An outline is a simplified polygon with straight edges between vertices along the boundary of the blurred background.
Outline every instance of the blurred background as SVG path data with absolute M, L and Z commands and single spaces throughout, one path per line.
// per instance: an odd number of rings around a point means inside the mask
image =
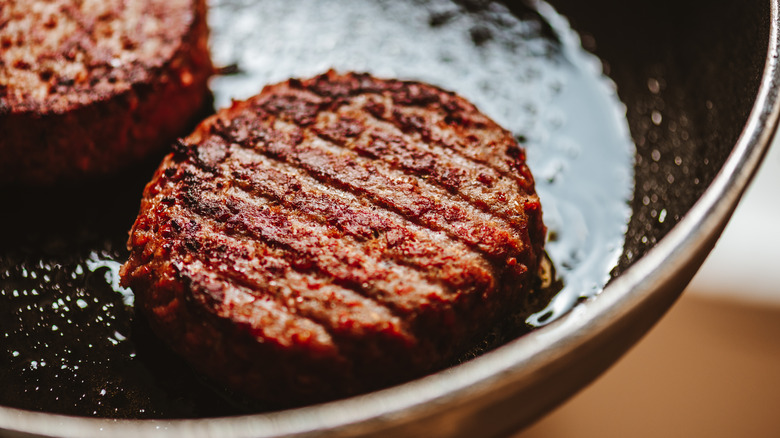
M 776 138 L 756 178 L 743 199 L 715 249 L 677 303 L 654 328 L 615 365 L 591 385 L 540 421 L 512 438 L 569 437 L 780 437 L 780 194 L 780 139 Z

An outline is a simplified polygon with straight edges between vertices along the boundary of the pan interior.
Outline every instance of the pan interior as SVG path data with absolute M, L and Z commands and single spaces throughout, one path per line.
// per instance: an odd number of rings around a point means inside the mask
M 545 4 L 510 9 L 496 3 L 406 0 L 369 2 L 298 0 L 219 0 L 211 3 L 212 48 L 217 64 L 233 66 L 236 73 L 215 78 L 212 85 L 218 107 L 257 93 L 263 85 L 295 76 L 304 78 L 330 69 L 364 71 L 380 76 L 426 81 L 461 94 L 516 135 L 528 153 L 550 232 L 548 251 L 565 286 L 546 308 L 512 321 L 518 331 L 556 319 L 583 297 L 593 296 L 602 289 L 622 252 L 624 236 L 631 212 L 628 206 L 633 187 L 634 146 L 629 136 L 624 107 L 619 102 L 611 82 L 601 74 L 601 63 L 582 49 L 566 21 Z M 7 229 L 21 230 L 0 246 L 0 336 L 4 337 L 0 361 L 1 405 L 75 415 L 126 418 L 171 418 L 217 416 L 246 412 L 246 408 L 203 381 L 160 343 L 134 313 L 132 292 L 118 287 L 117 270 L 126 257 L 124 243 L 137 208 L 140 191 L 156 163 L 151 162 L 129 173 L 85 187 L 35 190 L 5 195 L 8 205 L 18 205 L 19 216 L 3 218 Z M 56 226 L 49 226 L 53 218 L 61 218 Z

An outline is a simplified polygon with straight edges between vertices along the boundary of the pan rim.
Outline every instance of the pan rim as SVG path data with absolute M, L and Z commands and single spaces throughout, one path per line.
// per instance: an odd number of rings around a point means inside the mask
M 677 266 L 695 265 L 695 258 L 709 252 L 756 172 L 769 147 L 780 120 L 780 0 L 770 0 L 770 28 L 767 54 L 758 92 L 746 124 L 736 144 L 717 176 L 692 208 L 658 244 L 606 287 L 596 298 L 583 303 L 559 320 L 466 363 L 405 384 L 357 397 L 318 405 L 270 413 L 199 419 L 143 420 L 99 419 L 29 411 L 0 405 L 0 432 L 4 431 L 45 436 L 80 437 L 103 436 L 143 436 L 300 437 L 324 433 L 351 436 L 380 432 L 395 424 L 408 424 L 438 415 L 455 405 L 464 405 L 467 401 L 499 392 L 528 388 L 533 380 L 548 376 L 557 371 L 552 365 L 609 333 L 616 326 L 635 316 L 635 310 L 654 302 L 673 303 L 681 291 L 664 286 L 674 280 Z M 647 315 L 648 328 L 666 312 L 668 305 L 654 315 Z

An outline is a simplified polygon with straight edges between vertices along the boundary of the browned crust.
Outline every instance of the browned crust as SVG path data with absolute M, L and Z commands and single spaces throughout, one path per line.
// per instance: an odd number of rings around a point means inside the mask
M 77 31 L 56 51 L 29 48 L 38 61 L 26 63 L 31 71 L 40 76 L 38 83 L 27 74 L 21 75 L 8 72 L 19 59 L 10 59 L 8 54 L 0 56 L 0 69 L 6 71 L 0 77 L 0 147 L 0 183 L 22 183 L 43 184 L 111 173 L 162 149 L 196 123 L 210 107 L 211 97 L 207 82 L 213 70 L 209 55 L 205 0 L 174 1 L 164 8 L 159 0 L 144 0 L 146 12 L 171 24 L 156 31 L 153 50 L 145 48 L 145 41 L 133 41 L 122 54 L 138 54 L 122 65 L 113 66 L 110 51 L 95 41 L 94 29 L 105 20 L 119 22 L 126 19 L 119 10 L 96 17 L 68 2 L 59 2 L 67 13 L 78 16 L 78 21 L 84 28 Z M 9 40 L 8 32 L 0 30 L 0 44 L 23 45 L 36 43 L 35 35 L 42 32 L 36 27 L 23 41 Z M 61 57 L 66 67 L 56 68 Z M 74 77 L 68 68 L 78 70 Z M 41 87 L 48 91 L 41 97 Z M 4 29 L 13 28 L 6 22 Z M 34 23 L 46 28 L 46 23 Z
M 267 87 L 259 95 L 225 109 L 205 121 L 165 159 L 145 191 L 139 216 L 129 238 L 131 257 L 121 272 L 123 284 L 132 287 L 156 331 L 201 371 L 276 408 L 328 400 L 386 386 L 435 370 L 451 361 L 468 342 L 518 306 L 535 281 L 545 235 L 538 198 L 521 149 L 511 135 L 457 95 L 420 83 L 377 79 L 365 74 L 338 74 L 332 71 L 306 81 L 292 80 Z

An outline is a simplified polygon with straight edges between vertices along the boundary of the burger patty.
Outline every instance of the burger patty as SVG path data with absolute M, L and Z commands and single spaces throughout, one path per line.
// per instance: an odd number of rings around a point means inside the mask
M 145 190 L 139 214 L 127 243 L 132 255 L 121 271 L 123 285 L 132 287 L 154 330 L 199 371 L 273 407 L 286 407 L 334 399 L 375 389 L 428 373 L 451 362 L 478 335 L 516 308 L 535 283 L 545 235 L 539 200 L 523 152 L 511 135 L 455 93 L 417 82 L 378 79 L 365 74 L 329 72 L 309 80 L 291 80 L 264 88 L 259 95 L 232 105 L 204 121 L 166 157 Z
M 208 49 L 205 0 L 7 0 L 0 3 L 0 152 L 0 183 L 44 184 L 112 172 L 157 150 L 161 151 L 180 135 L 186 134 L 205 114 L 212 101 L 206 84 L 212 70 Z

